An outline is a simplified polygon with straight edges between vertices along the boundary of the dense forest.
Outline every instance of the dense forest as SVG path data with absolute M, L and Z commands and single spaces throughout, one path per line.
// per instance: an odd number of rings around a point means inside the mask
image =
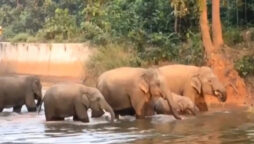
M 89 42 L 96 45 L 100 49 L 101 53 L 94 58 L 90 66 L 101 65 L 102 69 L 107 69 L 123 65 L 144 65 L 157 64 L 165 62 L 179 63 L 201 65 L 205 63 L 206 55 L 203 48 L 199 22 L 199 17 L 202 10 L 202 4 L 201 0 L 0 0 L 0 25 L 3 29 L 3 33 L 1 37 L 1 41 L 22 42 Z M 220 0 L 220 16 L 225 44 L 231 47 L 236 45 L 253 39 L 254 27 L 254 0 Z M 242 76 L 250 75 L 254 73 L 254 60 L 253 55 L 247 55 L 236 61 L 235 66 Z M 212 21 L 212 0 L 207 0 L 208 15 L 208 20 Z M 250 38 L 246 38 L 246 32 L 250 33 Z M 115 61 L 111 60 L 112 56 L 119 60 Z

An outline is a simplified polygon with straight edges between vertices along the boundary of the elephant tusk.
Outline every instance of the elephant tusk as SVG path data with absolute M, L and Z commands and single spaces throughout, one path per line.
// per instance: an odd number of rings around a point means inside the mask
M 217 90 L 215 90 L 214 93 L 217 97 L 218 96 L 220 95 L 220 92 Z

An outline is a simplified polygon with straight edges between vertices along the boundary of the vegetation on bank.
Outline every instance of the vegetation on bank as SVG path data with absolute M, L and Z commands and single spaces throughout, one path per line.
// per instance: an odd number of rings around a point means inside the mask
M 248 56 L 244 56 L 240 59 L 236 61 L 235 66 L 235 67 L 241 76 L 245 77 L 249 75 L 254 75 L 254 55 L 246 55 Z
M 0 24 L 3 28 L 3 34 L 2 39 L 6 41 L 17 42 L 82 42 L 89 41 L 98 46 L 98 54 L 93 57 L 88 65 L 96 74 L 106 70 L 124 65 L 137 66 L 143 66 L 160 63 L 166 61 L 173 63 L 179 63 L 201 65 L 205 63 L 205 57 L 201 37 L 199 25 L 199 18 L 200 10 L 198 0 L 84 0 L 1 0 L 0 3 Z M 246 42 L 246 37 L 244 32 L 254 26 L 254 1 L 245 0 L 221 0 L 221 18 L 223 25 L 223 36 L 226 44 L 233 46 L 239 43 Z M 235 63 L 235 67 L 242 76 L 253 74 L 252 62 L 251 58 L 244 57 Z M 247 41 L 253 40 L 253 36 L 251 35 Z M 208 0 L 208 8 L 211 8 L 211 4 Z M 207 13 L 210 20 L 211 18 L 211 13 Z

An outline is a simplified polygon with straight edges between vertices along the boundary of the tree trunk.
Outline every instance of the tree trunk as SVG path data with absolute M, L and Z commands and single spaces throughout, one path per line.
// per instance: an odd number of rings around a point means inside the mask
M 212 0 L 212 29 L 213 41 L 215 49 L 220 49 L 221 45 L 222 46 L 224 42 L 223 43 L 222 32 L 221 24 L 220 15 L 220 0 Z
M 178 18 L 179 17 L 175 16 L 174 29 L 175 33 L 179 32 L 178 31 Z
M 16 8 L 19 7 L 20 3 L 19 4 L 19 0 L 16 0 Z
M 246 97 L 247 93 L 245 84 L 242 78 L 240 78 L 237 72 L 234 68 L 233 62 L 226 58 L 224 54 L 223 54 L 221 50 L 223 45 L 222 31 L 221 27 L 220 14 L 220 0 L 212 0 L 213 4 L 212 9 L 213 10 L 212 14 L 212 18 L 213 42 L 211 39 L 209 29 L 209 24 L 207 16 L 207 7 L 206 0 L 201 0 L 202 4 L 200 19 L 200 25 L 203 43 L 207 57 L 207 63 L 213 70 L 220 80 L 225 84 L 227 92 L 228 98 L 228 102 L 232 103 L 243 104 L 244 101 Z
M 34 3 L 34 7 L 37 8 L 38 6 L 39 0 L 35 0 Z
M 203 45 L 205 49 L 207 57 L 210 57 L 210 55 L 212 52 L 214 48 L 213 44 L 212 43 L 210 35 L 210 31 L 207 15 L 207 5 L 206 0 L 201 0 L 202 4 L 201 3 L 202 7 L 202 11 L 200 17 L 200 24 L 201 32 L 203 43 Z

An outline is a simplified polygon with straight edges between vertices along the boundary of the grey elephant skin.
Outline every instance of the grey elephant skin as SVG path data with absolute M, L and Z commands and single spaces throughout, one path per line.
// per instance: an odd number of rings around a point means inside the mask
M 42 88 L 41 83 L 39 78 L 35 76 L 3 76 L 5 77 L 0 77 L 0 111 L 1 111 L 5 108 L 9 108 L 13 107 L 13 111 L 16 112 L 20 113 L 23 105 L 27 105 L 26 106 L 29 112 L 33 112 L 37 110 L 35 109 L 41 104 L 42 98 L 42 94 L 41 90 Z M 37 100 L 37 104 L 36 105 L 35 100 Z
M 64 120 L 65 117 L 73 116 L 73 120 L 75 120 L 85 122 L 89 122 L 89 118 L 87 112 L 88 109 L 91 108 L 93 112 L 93 110 L 99 111 L 104 109 L 105 110 L 111 114 L 111 121 L 113 122 L 115 116 L 113 111 L 109 104 L 106 101 L 101 93 L 98 89 L 92 87 L 88 87 L 81 84 L 73 83 L 64 83 L 62 84 L 58 84 L 54 85 L 47 90 L 43 99 L 44 103 L 46 120 L 49 121 L 60 120 Z
M 224 102 L 226 101 L 227 97 L 225 86 L 220 82 L 218 78 L 214 73 L 211 68 L 204 66 L 200 67 L 188 65 L 166 65 L 168 66 L 163 66 L 159 68 L 159 69 L 161 73 L 163 77 L 164 76 L 166 80 L 166 86 L 171 92 L 189 97 L 195 104 L 199 109 L 201 111 L 207 111 L 208 109 L 207 103 L 206 103 L 205 99 L 205 95 L 212 95 L 218 98 L 219 101 Z
M 117 118 L 120 115 L 133 115 L 135 114 L 137 118 L 143 118 L 146 116 L 154 114 L 153 103 L 152 105 L 152 100 L 161 97 L 167 100 L 169 104 L 173 111 L 172 114 L 178 119 L 182 119 L 175 110 L 170 94 L 165 88 L 164 83 L 164 79 L 161 78 L 158 69 L 154 68 L 148 68 L 150 69 L 127 67 L 122 67 L 120 68 L 113 69 L 105 72 L 99 76 L 97 84 L 97 88 L 101 91 L 107 101 L 111 106 L 113 108 Z M 94 113 L 93 114 L 95 117 L 102 114 Z
M 191 100 L 189 97 L 187 97 L 175 94 L 176 93 L 172 93 L 173 100 L 176 106 L 176 110 L 180 113 L 182 114 L 189 113 L 187 114 L 197 115 L 195 114 L 199 111 L 198 109 L 195 105 Z M 155 111 L 159 114 L 172 114 L 171 110 L 168 104 L 164 99 L 161 98 L 154 102 Z

